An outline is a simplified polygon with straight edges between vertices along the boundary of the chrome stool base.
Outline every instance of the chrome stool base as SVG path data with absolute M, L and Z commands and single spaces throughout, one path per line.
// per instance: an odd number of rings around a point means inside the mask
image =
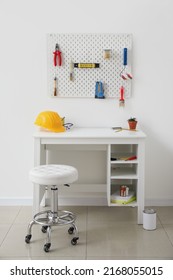
M 51 246 L 51 230 L 52 226 L 58 226 L 71 225 L 68 230 L 69 235 L 70 234 L 74 234 L 74 236 L 71 241 L 72 246 L 77 244 L 77 240 L 79 239 L 77 226 L 75 224 L 76 216 L 74 213 L 64 210 L 57 210 L 58 206 L 58 188 L 54 185 L 51 189 L 51 210 L 43 211 L 40 212 L 34 215 L 33 220 L 29 223 L 26 238 L 25 236 L 25 241 L 26 243 L 30 243 L 30 242 L 32 235 L 31 233 L 33 225 L 37 224 L 42 226 L 42 229 L 41 229 L 43 233 L 47 233 L 47 237 L 46 242 L 44 245 L 44 251 L 48 253 Z

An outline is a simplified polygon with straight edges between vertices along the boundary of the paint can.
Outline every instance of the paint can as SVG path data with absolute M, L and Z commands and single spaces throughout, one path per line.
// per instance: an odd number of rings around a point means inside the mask
M 121 187 L 120 185 L 120 196 L 125 197 L 126 195 L 126 186 L 122 185 Z
M 156 211 L 154 209 L 148 208 L 150 209 L 145 209 L 143 212 L 143 228 L 146 230 L 155 230 L 156 228 Z

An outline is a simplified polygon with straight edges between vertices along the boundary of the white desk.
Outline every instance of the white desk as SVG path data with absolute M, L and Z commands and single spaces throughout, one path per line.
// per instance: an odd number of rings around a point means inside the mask
M 55 133 L 38 131 L 34 135 L 34 166 L 47 163 L 47 147 L 51 145 L 80 145 L 84 145 L 84 150 L 87 144 L 97 148 L 103 146 L 107 154 L 107 175 L 106 181 L 108 206 L 119 206 L 111 202 L 112 183 L 118 183 L 122 180 L 129 180 L 132 184 L 136 191 L 137 197 L 136 201 L 125 206 L 138 206 L 138 218 L 137 220 L 138 224 L 142 224 L 142 214 L 144 207 L 144 182 L 145 152 L 145 141 L 146 135 L 141 131 L 134 132 L 132 131 L 126 131 L 116 132 L 109 128 L 75 128 L 75 127 L 70 130 L 63 133 Z M 43 187 L 36 185 L 34 186 L 33 205 L 33 213 L 39 212 L 40 204 L 45 192 Z M 123 154 L 124 151 L 124 155 L 134 153 L 137 155 L 137 159 L 133 161 L 126 161 L 119 159 L 115 162 L 110 160 L 112 155 Z M 121 169 L 123 166 L 123 173 L 116 173 L 117 167 Z

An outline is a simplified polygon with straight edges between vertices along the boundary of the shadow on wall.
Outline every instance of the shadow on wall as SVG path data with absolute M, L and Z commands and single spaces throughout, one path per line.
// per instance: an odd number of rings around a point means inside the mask
M 146 143 L 146 169 L 145 176 L 146 174 L 145 187 L 145 200 L 147 205 L 160 206 L 173 206 L 173 166 L 172 162 L 173 154 L 173 146 L 172 148 L 166 144 L 166 142 L 162 141 L 160 137 L 150 128 L 146 127 L 142 127 L 147 136 Z M 166 134 L 163 139 L 166 139 Z

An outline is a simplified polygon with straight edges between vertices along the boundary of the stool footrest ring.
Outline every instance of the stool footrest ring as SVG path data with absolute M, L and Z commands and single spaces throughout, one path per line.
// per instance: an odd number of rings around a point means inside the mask
M 40 212 L 35 215 L 34 216 L 33 221 L 37 224 L 39 224 L 43 226 L 58 226 L 70 224 L 74 223 L 76 219 L 76 215 L 74 213 L 64 210 L 59 210 L 56 212 L 51 212 L 49 209 L 48 211 L 44 211 Z

